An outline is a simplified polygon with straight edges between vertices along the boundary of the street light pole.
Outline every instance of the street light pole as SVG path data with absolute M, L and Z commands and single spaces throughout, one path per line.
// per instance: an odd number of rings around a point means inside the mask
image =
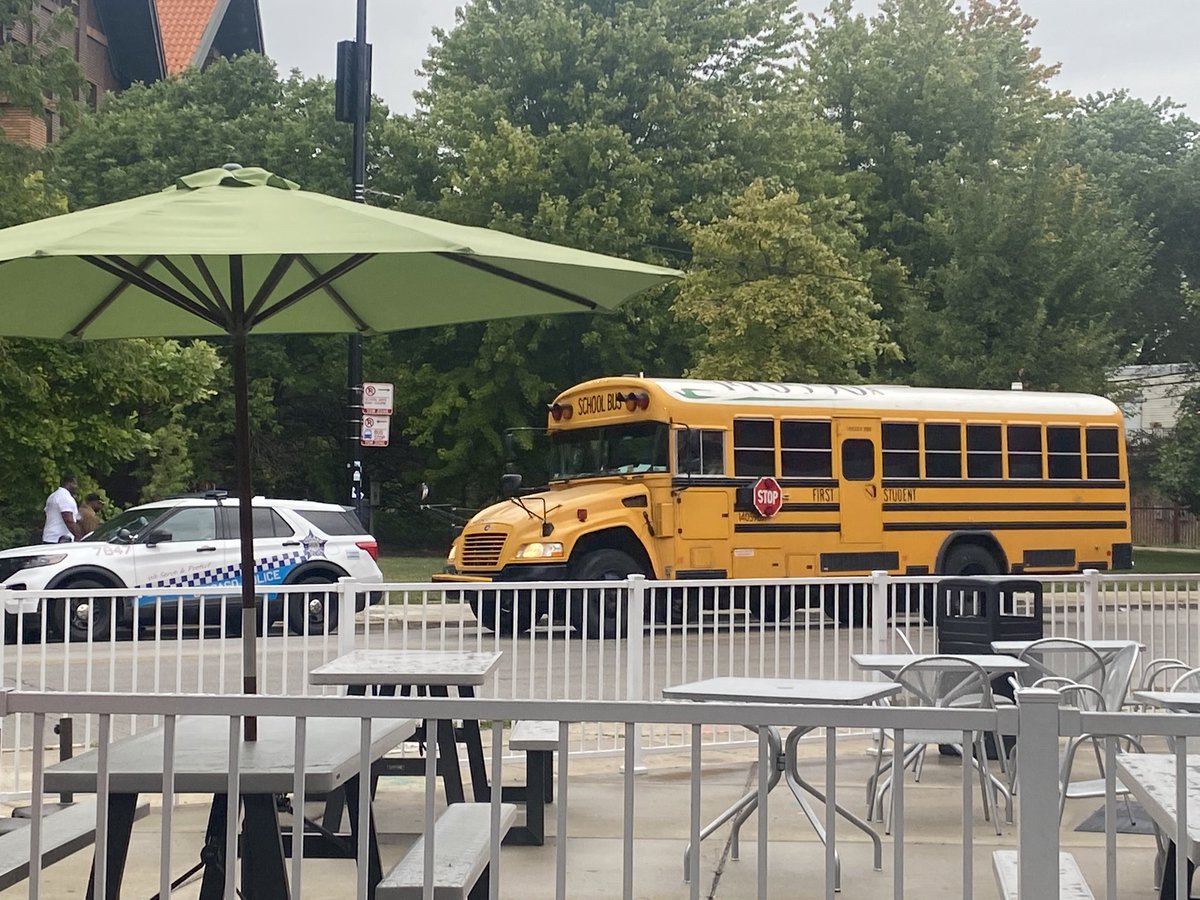
M 366 125 L 370 99 L 370 53 L 367 43 L 366 22 L 367 0 L 357 0 L 355 41 L 353 59 L 353 127 L 352 172 L 353 198 L 356 202 L 365 203 L 366 151 Z M 363 475 L 360 439 L 363 372 L 361 334 L 351 334 L 348 339 L 348 397 L 347 472 L 350 503 L 361 519 L 363 512 Z

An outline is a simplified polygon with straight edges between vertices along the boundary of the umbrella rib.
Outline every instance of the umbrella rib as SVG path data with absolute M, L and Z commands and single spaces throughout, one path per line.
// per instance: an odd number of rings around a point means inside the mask
M 206 262 L 202 256 L 194 254 L 191 258 L 204 280 L 207 286 L 212 293 L 212 296 L 223 310 L 229 306 L 222 292 Z
M 326 272 L 315 276 L 313 281 L 300 288 L 261 311 L 252 322 L 248 322 L 246 326 L 255 325 L 284 311 L 311 294 L 325 287 L 374 257 L 373 253 L 352 255 Z
M 168 257 L 160 255 L 157 259 L 176 279 L 182 283 L 195 300 L 215 315 L 225 317 L 225 311 L 211 298 L 204 294 L 202 290 Z
M 476 257 L 450 252 L 437 252 L 436 255 L 453 262 L 475 268 L 487 273 L 560 298 L 579 305 L 589 310 L 596 310 L 599 304 L 580 295 L 504 269 Z
M 296 257 L 294 254 L 282 254 L 278 259 L 259 288 L 245 312 L 246 321 L 253 321 L 259 311 L 265 304 L 271 294 L 295 261 Z
M 111 291 L 73 328 L 68 333 L 74 337 L 81 337 L 83 333 L 121 294 L 131 286 L 130 281 L 123 281 Z M 152 261 L 154 257 L 146 257 L 136 266 L 139 271 L 144 270 Z
M 207 309 L 195 303 L 169 286 L 147 274 L 120 257 L 104 257 L 85 255 L 81 259 L 152 294 L 160 299 L 186 311 L 224 330 L 224 323 L 214 318 Z
M 355 325 L 358 331 L 366 331 L 370 328 L 357 314 L 337 290 L 331 284 L 324 287 L 325 292 L 342 311 Z M 298 260 L 311 277 L 317 277 L 321 274 L 318 268 L 305 256 L 301 256 Z

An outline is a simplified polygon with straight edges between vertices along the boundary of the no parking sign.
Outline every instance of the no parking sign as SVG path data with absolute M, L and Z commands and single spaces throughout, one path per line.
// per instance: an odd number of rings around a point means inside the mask
M 389 442 L 390 422 L 390 416 L 370 415 L 363 415 L 361 422 L 360 444 L 365 447 L 387 447 Z

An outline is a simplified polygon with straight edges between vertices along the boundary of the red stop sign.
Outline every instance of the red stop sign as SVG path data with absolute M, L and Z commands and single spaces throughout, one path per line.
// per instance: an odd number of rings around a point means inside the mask
M 762 517 L 767 518 L 775 516 L 780 510 L 783 504 L 782 488 L 774 477 L 764 476 L 755 483 L 752 490 L 752 500 L 754 508 Z

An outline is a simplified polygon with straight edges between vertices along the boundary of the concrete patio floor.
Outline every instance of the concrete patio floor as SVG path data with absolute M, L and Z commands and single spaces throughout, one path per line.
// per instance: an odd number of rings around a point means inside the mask
M 925 900 L 963 897 L 960 761 L 930 752 L 921 783 L 906 781 L 905 896 Z M 616 758 L 573 759 L 570 766 L 567 868 L 568 897 L 609 899 L 621 895 L 623 783 Z M 686 754 L 648 755 L 647 772 L 636 778 L 634 894 L 639 898 L 687 898 L 689 888 L 683 881 L 683 853 L 689 834 L 689 770 Z M 824 849 L 783 785 L 769 797 L 769 897 L 823 896 Z M 731 859 L 728 826 L 704 841 L 701 856 L 701 896 L 707 898 L 749 898 L 757 895 L 757 823 L 753 817 L 743 830 L 740 861 Z M 382 778 L 375 806 L 385 870 L 402 856 L 420 830 L 424 788 L 420 778 Z M 503 847 L 499 876 L 501 896 L 516 898 L 554 897 L 557 805 L 547 808 L 547 843 L 543 847 Z M 839 820 L 838 843 L 842 858 L 842 898 L 893 897 L 892 840 L 884 835 L 883 871 L 873 871 L 870 842 L 860 832 Z M 751 748 L 704 751 L 703 821 L 708 822 L 757 781 Z M 122 897 L 149 897 L 157 893 L 161 814 L 157 796 L 151 798 L 151 815 L 135 824 Z M 1070 801 L 1061 835 L 1061 847 L 1074 853 L 1096 896 L 1104 897 L 1106 856 L 1103 833 L 1077 833 L 1074 826 L 1103 804 L 1098 799 Z M 1155 838 L 1150 835 L 1118 835 L 1118 896 L 1125 900 L 1152 900 L 1156 895 L 1150 880 Z M 172 870 L 182 872 L 197 860 L 207 818 L 208 798 L 190 794 L 175 808 Z M 973 894 L 981 898 L 997 896 L 991 869 L 991 850 L 1017 846 L 1016 827 L 1002 823 L 1003 837 L 984 821 L 976 789 Z M 865 781 L 873 765 L 864 741 L 847 739 L 839 744 L 838 799 L 856 813 L 863 813 Z M 304 863 L 304 898 L 352 897 L 356 871 L 351 861 L 314 860 Z M 84 849 L 44 871 L 42 896 L 56 898 L 84 897 L 92 853 Z M 823 784 L 823 741 L 804 746 L 804 754 L 816 758 L 808 773 Z M 505 783 L 523 781 L 521 764 L 504 765 Z M 181 899 L 198 896 L 198 878 L 172 895 Z M 28 896 L 27 882 L 0 894 L 0 900 Z

